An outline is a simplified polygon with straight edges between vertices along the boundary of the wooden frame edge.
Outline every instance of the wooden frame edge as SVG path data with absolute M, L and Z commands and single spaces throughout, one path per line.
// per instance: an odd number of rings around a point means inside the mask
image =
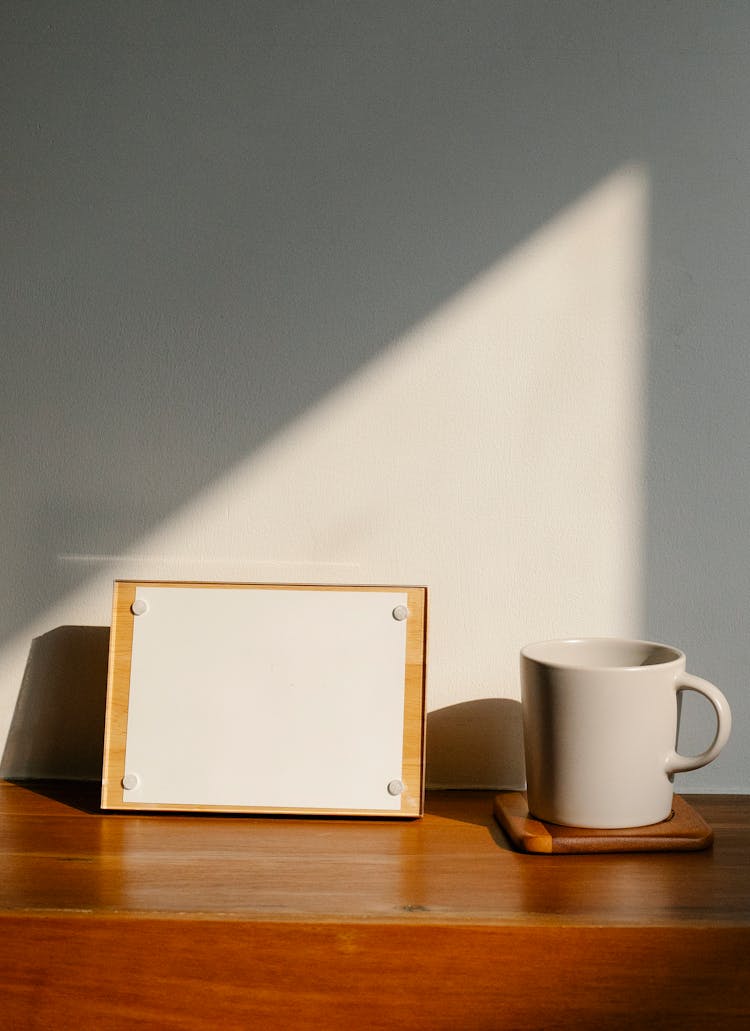
M 136 812 L 141 811 L 261 815 L 373 817 L 414 819 L 424 814 L 427 650 L 427 587 L 398 585 L 300 584 L 142 580 L 114 580 L 109 652 L 101 799 L 101 809 Z M 163 803 L 132 803 L 125 801 L 121 782 L 124 775 L 134 616 L 130 609 L 139 586 L 243 589 L 398 592 L 407 594 L 408 621 L 405 665 L 402 775 L 405 788 L 400 810 L 287 808 L 252 806 L 194 805 Z M 409 789 L 416 777 L 416 791 Z

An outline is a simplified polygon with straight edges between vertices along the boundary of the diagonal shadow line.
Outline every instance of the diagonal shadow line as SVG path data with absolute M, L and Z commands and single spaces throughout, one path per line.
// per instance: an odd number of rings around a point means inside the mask
M 66 746 L 59 754 L 55 750 L 61 738 L 55 735 L 53 723 L 62 716 L 70 720 L 71 707 L 62 696 L 77 674 L 61 657 L 80 642 L 92 655 L 94 651 L 89 637 L 107 628 L 61 627 L 34 639 L 2 764 L 5 770 L 44 770 L 46 775 L 75 775 L 76 762 L 81 763 L 81 775 L 88 776 L 101 767 L 101 753 L 93 758 L 87 754 L 93 746 L 100 748 L 101 734 L 77 736 L 68 726 L 63 736 Z M 522 777 L 518 770 L 518 733 L 512 709 L 518 704 L 502 699 L 485 699 L 481 702 L 450 707 L 450 713 L 443 709 L 432 715 L 432 756 L 438 755 L 438 765 L 427 773 L 434 783 L 464 781 L 467 786 L 517 783 Z M 640 174 L 636 168 L 627 168 L 605 180 L 604 185 L 545 228 L 539 237 L 496 263 L 469 288 L 450 301 L 432 318 L 450 323 L 455 316 L 464 321 L 467 308 L 471 308 L 473 321 L 489 296 L 503 295 L 497 281 L 519 267 L 539 273 L 538 256 L 551 250 L 553 263 L 561 259 L 555 241 L 567 240 L 588 211 L 609 210 L 613 197 L 618 197 L 625 186 L 625 212 L 630 219 L 632 201 L 640 197 Z M 450 734 L 467 725 L 466 714 L 474 713 L 473 726 L 484 734 L 483 740 L 441 741 L 442 716 L 449 716 L 445 724 Z M 502 758 L 503 767 L 461 772 L 455 764 L 460 754 Z M 80 681 L 77 690 L 77 709 L 92 713 L 103 707 L 103 692 L 94 687 L 82 702 Z M 487 739 L 496 723 L 495 708 L 506 706 L 510 721 L 501 718 L 498 739 Z M 491 304 L 488 325 L 493 348 L 496 310 Z M 519 290 L 518 280 L 510 274 L 511 294 Z M 440 758 L 450 755 L 445 772 L 439 769 Z M 45 748 L 44 754 L 26 755 L 23 750 Z M 414 354 L 421 361 L 422 351 L 417 347 Z M 393 343 L 389 348 L 394 352 L 402 349 Z M 410 337 L 401 342 L 409 349 Z M 427 336 L 435 323 L 429 320 Z M 497 748 L 501 738 L 505 745 Z M 104 675 L 97 682 L 105 683 Z M 58 585 L 63 593 L 65 585 Z
M 16 98 L 7 127 L 10 157 L 9 226 L 11 352 L 3 376 L 8 437 L 19 446 L 9 472 L 16 485 L 4 522 L 7 566 L 0 588 L 1 636 L 5 640 L 86 579 L 86 571 L 56 568 L 59 553 L 118 555 L 369 362 L 502 254 L 506 254 L 632 153 L 626 141 L 607 134 L 611 111 L 594 103 L 586 118 L 578 105 L 552 112 L 526 57 L 532 47 L 565 94 L 571 54 L 558 54 L 555 18 L 568 30 L 568 15 L 528 9 L 522 19 L 491 5 L 471 10 L 398 8 L 399 33 L 372 11 L 322 8 L 302 22 L 296 5 L 274 5 L 273 18 L 252 6 L 230 19 L 175 16 L 167 7 L 118 19 L 103 11 L 25 9 L 4 41 L 4 66 Z M 535 136 L 573 157 L 573 171 L 561 176 L 539 159 Z M 506 80 L 524 100 L 524 118 L 497 91 Z M 524 204 L 508 203 L 524 185 Z
M 349 318 L 353 324 L 362 313 L 342 310 L 339 325 L 331 326 L 324 345 L 311 334 L 301 347 L 299 339 L 277 337 L 268 351 L 258 345 L 232 355 L 231 364 L 212 385 L 212 405 L 199 404 L 206 369 L 196 368 L 195 353 L 172 354 L 181 406 L 137 395 L 137 384 L 124 388 L 119 380 L 116 396 L 111 381 L 100 397 L 86 396 L 89 387 L 80 388 L 86 369 L 73 363 L 68 371 L 73 382 L 63 403 L 71 408 L 88 404 L 95 414 L 61 445 L 41 438 L 38 447 L 55 449 L 64 472 L 53 475 L 40 504 L 30 511 L 20 505 L 3 531 L 10 538 L 6 575 L 0 587 L 3 615 L 0 640 L 9 638 L 61 597 L 84 584 L 88 578 L 86 567 L 60 561 L 62 553 L 119 557 L 198 494 L 208 490 L 237 463 L 244 461 L 359 372 L 397 347 L 398 339 L 392 335 L 385 344 L 379 334 L 347 334 Z M 452 275 L 430 275 L 409 300 L 408 313 L 402 300 L 397 322 L 392 309 L 378 321 L 378 330 L 397 331 L 403 336 L 467 285 L 465 266 L 470 259 L 474 278 L 487 268 L 476 263 L 487 259 L 486 244 L 480 254 L 462 255 L 460 285 Z M 80 488 L 91 476 L 91 459 L 105 484 L 93 493 Z M 14 341 L 19 355 L 33 354 L 39 339 L 31 336 Z M 93 323 L 84 329 L 89 337 L 104 336 L 105 326 Z M 244 383 L 253 402 L 245 405 L 239 395 Z M 231 392 L 224 411 L 219 397 L 225 386 Z M 30 467 L 20 471 L 21 481 L 37 475 Z M 43 422 L 37 432 L 44 436 L 55 431 L 51 420 L 47 431 Z M 166 374 L 158 364 L 154 371 L 157 380 Z

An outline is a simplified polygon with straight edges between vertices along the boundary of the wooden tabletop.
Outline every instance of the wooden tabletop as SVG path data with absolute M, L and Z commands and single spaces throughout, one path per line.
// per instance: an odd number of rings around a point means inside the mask
M 438 792 L 429 794 L 424 818 L 403 824 L 390 821 L 99 813 L 95 785 L 57 784 L 19 785 L 0 783 L 0 910 L 152 914 L 187 913 L 235 918 L 448 921 L 578 924 L 750 924 L 750 796 L 692 796 L 690 801 L 716 831 L 713 849 L 691 854 L 572 856 L 528 856 L 514 852 L 493 819 L 491 792 Z
M 703 1020 L 720 1005 L 725 1027 L 745 1025 L 750 989 L 750 796 L 687 796 L 716 834 L 712 849 L 689 853 L 542 856 L 515 853 L 492 817 L 492 792 L 437 792 L 428 794 L 425 817 L 410 821 L 100 813 L 95 785 L 3 782 L 0 786 L 0 966 L 6 973 L 11 1010 L 26 1028 L 31 1014 L 48 1013 L 40 1027 L 73 1027 L 80 1018 L 73 996 L 61 1002 L 58 977 L 80 984 L 87 1011 L 98 1027 L 204 1027 L 197 1002 L 208 991 L 226 1028 L 263 1018 L 258 1027 L 398 1027 L 402 993 L 421 997 L 419 1016 L 402 1008 L 403 1026 L 461 1028 L 555 1026 L 549 1001 L 539 1002 L 539 979 L 562 978 L 579 1026 L 588 1026 L 584 998 L 592 998 L 590 978 L 613 994 L 597 998 L 596 1016 L 634 1006 L 632 977 L 646 978 L 638 1004 L 654 995 L 650 1026 L 675 1026 L 698 1006 Z M 350 1005 L 339 1013 L 342 970 L 355 984 L 373 1022 L 358 1025 Z M 268 1001 L 273 994 L 303 992 L 293 1026 Z M 456 1015 L 468 1012 L 459 984 L 479 978 L 485 986 L 466 1025 Z M 209 984 L 195 981 L 195 964 L 213 970 Z M 513 1016 L 513 1024 L 498 1023 L 498 999 Z M 131 1002 L 134 970 L 141 976 L 137 1007 Z M 586 993 L 579 987 L 581 962 L 588 972 Z M 314 970 L 315 993 L 305 979 Z

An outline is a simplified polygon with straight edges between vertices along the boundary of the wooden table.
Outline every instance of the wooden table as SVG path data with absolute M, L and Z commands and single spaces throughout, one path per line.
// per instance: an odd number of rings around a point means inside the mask
M 95 785 L 0 784 L 0 1024 L 5 1031 L 44 1029 L 203 1029 L 438 1029 L 666 1027 L 750 1027 L 750 796 L 690 796 L 691 802 L 715 830 L 715 844 L 709 852 L 575 856 L 529 856 L 513 852 L 493 821 L 490 792 L 441 792 L 428 795 L 426 816 L 414 822 L 99 813 Z

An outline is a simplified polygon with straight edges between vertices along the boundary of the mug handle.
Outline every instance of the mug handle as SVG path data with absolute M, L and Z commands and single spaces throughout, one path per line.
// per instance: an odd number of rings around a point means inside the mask
M 704 695 L 713 706 L 717 719 L 716 733 L 712 743 L 705 751 L 695 756 L 683 756 L 674 750 L 667 758 L 665 771 L 669 774 L 689 771 L 705 766 L 717 757 L 728 740 L 731 730 L 731 712 L 726 697 L 717 687 L 705 680 L 686 673 L 681 673 L 676 677 L 674 686 L 676 693 L 685 690 L 690 690 Z

